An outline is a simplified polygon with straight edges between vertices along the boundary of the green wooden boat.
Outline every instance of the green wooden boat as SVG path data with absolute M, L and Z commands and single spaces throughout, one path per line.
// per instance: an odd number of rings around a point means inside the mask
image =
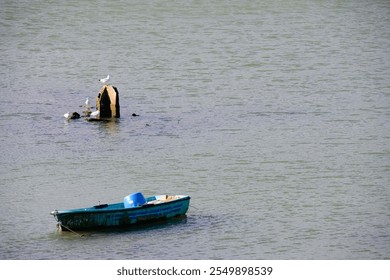
M 51 212 L 61 229 L 68 230 L 84 230 L 104 228 L 123 227 L 131 226 L 141 223 L 154 221 L 162 219 L 168 219 L 176 216 L 185 215 L 189 207 L 190 197 L 187 195 L 157 195 L 145 198 L 138 192 L 125 197 L 123 202 L 111 204 L 101 204 L 91 207 L 66 210 L 55 210 Z

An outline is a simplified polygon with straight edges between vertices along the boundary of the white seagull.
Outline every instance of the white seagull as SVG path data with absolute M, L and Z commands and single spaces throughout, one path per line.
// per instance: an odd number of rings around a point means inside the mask
M 68 112 L 64 114 L 64 117 L 68 119 L 70 117 L 70 113 Z
M 89 98 L 87 96 L 85 103 L 85 104 L 88 108 L 89 104 Z
M 98 117 L 100 115 L 100 111 L 95 111 L 91 113 L 90 116 L 93 117 Z
M 109 75 L 107 77 L 99 80 L 101 82 L 105 84 L 108 82 L 110 78 Z

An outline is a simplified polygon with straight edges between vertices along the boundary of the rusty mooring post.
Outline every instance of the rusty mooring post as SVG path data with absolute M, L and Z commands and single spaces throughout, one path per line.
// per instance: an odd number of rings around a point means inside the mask
M 113 86 L 109 85 L 104 85 L 100 90 L 97 97 L 96 98 L 96 108 L 100 113 L 100 118 L 120 118 L 120 114 L 119 95 L 117 88 Z

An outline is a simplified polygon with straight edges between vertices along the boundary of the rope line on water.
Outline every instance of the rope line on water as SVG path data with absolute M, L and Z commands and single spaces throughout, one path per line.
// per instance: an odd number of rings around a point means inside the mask
M 85 236 L 82 234 L 80 234 L 76 232 L 68 227 L 60 223 L 58 224 L 60 228 L 63 227 L 73 233 L 81 237 Z

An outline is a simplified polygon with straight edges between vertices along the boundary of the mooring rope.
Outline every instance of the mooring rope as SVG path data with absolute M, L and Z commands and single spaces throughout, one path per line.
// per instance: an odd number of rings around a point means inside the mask
M 60 223 L 59 222 L 59 227 L 63 227 L 73 233 L 81 237 L 85 236 L 82 234 L 80 234 L 76 232 L 68 227 Z
M 190 208 L 193 208 L 197 210 L 201 210 L 200 209 L 192 205 L 191 204 Z

